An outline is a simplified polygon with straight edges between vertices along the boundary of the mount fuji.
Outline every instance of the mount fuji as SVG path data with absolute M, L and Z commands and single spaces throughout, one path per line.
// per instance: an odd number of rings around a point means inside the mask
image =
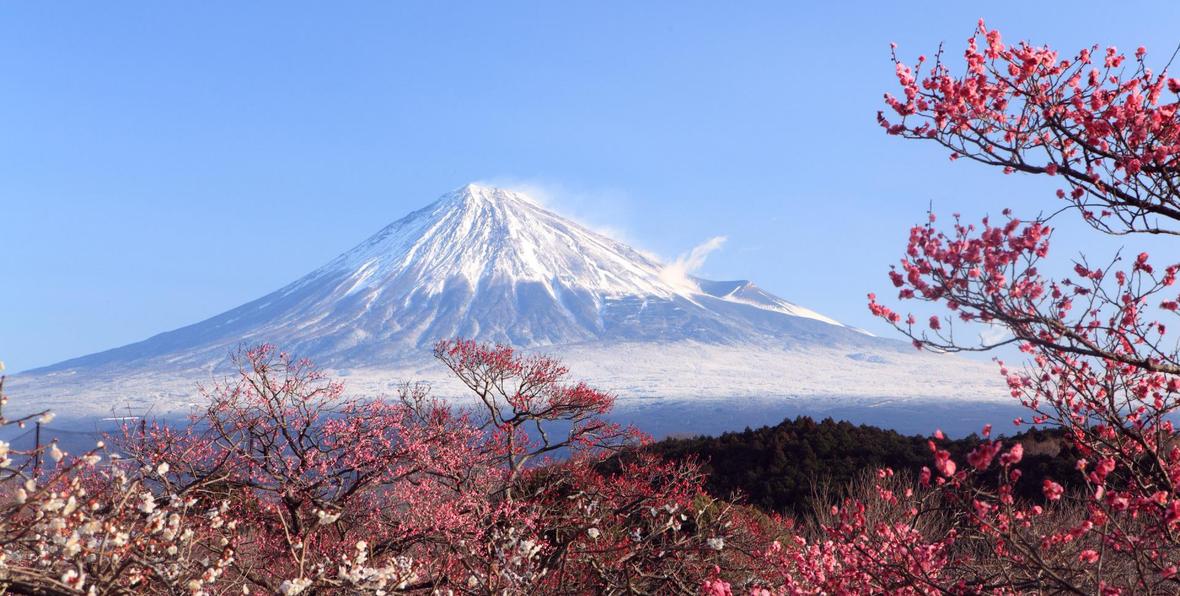
M 199 402 L 195 383 L 226 373 L 229 353 L 241 344 L 273 343 L 346 377 L 351 391 L 377 395 L 407 380 L 430 380 L 440 394 L 460 393 L 430 356 L 430 348 L 438 339 L 464 337 L 542 351 L 562 358 L 576 375 L 618 393 L 623 409 L 706 401 L 764 408 L 779 404 L 802 411 L 904 404 L 991 402 L 1004 394 L 992 367 L 947 355 L 919 353 L 906 343 L 874 336 L 764 291 L 749 281 L 712 281 L 689 276 L 641 252 L 551 212 L 524 193 L 469 184 L 400 219 L 315 271 L 272 293 L 204 321 L 128 345 L 18 374 L 10 391 L 71 417 L 149 410 L 164 415 L 183 412 Z

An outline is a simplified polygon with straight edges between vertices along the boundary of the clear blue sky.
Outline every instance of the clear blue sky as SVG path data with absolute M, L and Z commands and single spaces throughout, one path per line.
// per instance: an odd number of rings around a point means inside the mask
M 401 215 L 470 180 L 516 181 L 548 189 L 558 210 L 619 233 L 641 247 L 669 258 L 716 234 L 730 239 L 701 270 L 707 277 L 752 279 L 775 293 L 850 323 L 884 331 L 866 313 L 864 294 L 888 288 L 884 272 L 931 200 L 940 211 L 993 212 L 1004 202 L 1051 208 L 1046 187 L 949 160 L 933 147 L 885 137 L 873 120 L 883 91 L 895 89 L 887 44 L 896 40 L 904 57 L 931 53 L 943 39 L 956 56 L 981 15 L 1009 39 L 1030 38 L 1072 51 L 1093 42 L 1131 48 L 1143 43 L 1161 63 L 1180 40 L 1180 2 L 1038 3 L 1025 1 L 980 3 L 486 2 L 192 2 L 8 2 L 0 8 L 0 359 L 19 370 L 123 344 L 214 315 L 291 282 Z

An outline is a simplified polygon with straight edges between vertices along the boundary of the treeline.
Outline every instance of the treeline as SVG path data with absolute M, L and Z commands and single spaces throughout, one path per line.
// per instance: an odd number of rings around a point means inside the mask
M 884 467 L 917 475 L 923 466 L 932 467 L 932 456 L 927 437 L 906 435 L 872 426 L 828 419 L 817 422 L 806 416 L 785 420 L 777 425 L 726 433 L 716 437 L 669 438 L 647 446 L 647 450 L 674 461 L 696 459 L 707 474 L 706 490 L 716 497 L 728 499 L 738 495 L 745 502 L 765 510 L 798 515 L 809 515 L 814 497 L 830 495 L 844 490 L 863 474 Z M 1042 500 L 1041 482 L 1046 478 L 1053 478 L 1060 482 L 1083 480 L 1074 468 L 1078 454 L 1059 431 L 1034 429 L 1003 439 L 1004 442 L 1020 442 L 1025 448 L 1021 469 L 1023 476 L 1015 485 L 1018 496 L 1033 500 Z M 939 441 L 939 447 L 949 451 L 959 462 L 983 440 L 972 434 L 966 438 Z

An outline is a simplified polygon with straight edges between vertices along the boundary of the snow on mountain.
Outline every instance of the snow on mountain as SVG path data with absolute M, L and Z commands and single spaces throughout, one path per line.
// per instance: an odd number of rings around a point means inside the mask
M 524 194 L 470 184 L 389 225 L 348 252 L 284 288 L 215 317 L 126 346 L 70 360 L 17 376 L 19 387 L 65 410 L 156 407 L 157 411 L 181 410 L 193 401 L 192 383 L 223 371 L 227 354 L 240 344 L 271 342 L 347 375 L 354 389 L 378 393 L 405 379 L 423 378 L 447 384 L 429 358 L 429 347 L 439 338 L 468 337 L 546 351 L 567 359 L 574 371 L 628 396 L 687 397 L 858 396 L 862 398 L 977 397 L 996 394 L 991 368 L 952 357 L 916 353 L 905 343 L 875 337 L 766 292 L 748 281 L 670 280 L 663 263 L 547 210 Z

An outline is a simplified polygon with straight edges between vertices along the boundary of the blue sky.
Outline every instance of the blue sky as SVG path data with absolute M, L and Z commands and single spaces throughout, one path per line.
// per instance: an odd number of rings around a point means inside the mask
M 844 321 L 885 333 L 866 313 L 864 294 L 888 288 L 884 273 L 902 249 L 907 230 L 932 201 L 938 211 L 980 214 L 1010 203 L 1030 212 L 1054 207 L 1049 188 L 1035 180 L 1007 178 L 965 163 L 952 164 L 935 147 L 887 138 L 873 122 L 883 92 L 894 88 L 887 44 L 896 40 L 904 57 L 931 53 L 942 40 L 956 56 L 981 15 L 1011 40 L 1027 38 L 1071 51 L 1094 42 L 1132 48 L 1143 43 L 1161 65 L 1179 41 L 1179 3 L 928 3 L 644 2 L 303 3 L 281 2 L 4 3 L 0 8 L 0 355 L 16 371 L 115 346 L 202 319 L 274 290 L 325 262 L 401 215 L 468 181 L 500 181 L 542 188 L 555 208 L 669 259 L 718 234 L 729 240 L 707 260 L 700 274 L 715 278 L 749 278 L 779 295 Z

